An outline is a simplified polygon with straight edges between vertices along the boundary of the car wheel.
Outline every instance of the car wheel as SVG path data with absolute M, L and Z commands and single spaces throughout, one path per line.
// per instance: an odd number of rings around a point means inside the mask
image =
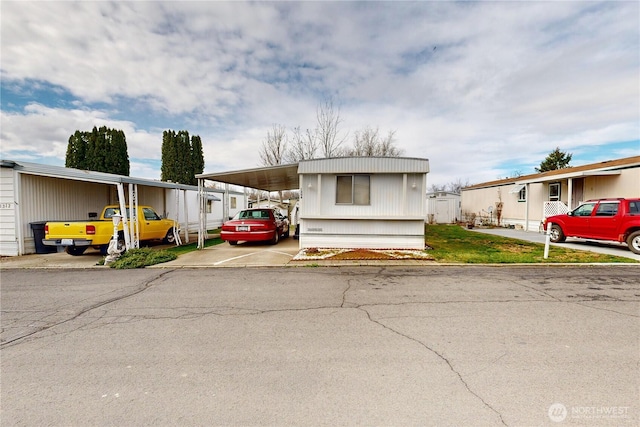
M 163 240 L 164 243 L 171 244 L 175 243 L 176 239 L 173 228 L 172 228 L 168 230 L 166 235 L 164 239 Z
M 75 246 L 67 246 L 65 250 L 69 255 L 75 256 L 79 256 L 83 254 L 86 250 L 88 246 L 79 246 L 81 247 Z
M 236 244 L 239 242 L 235 241 L 230 241 L 232 240 L 228 241 L 228 243 L 232 246 L 238 245 Z
M 628 236 L 626 241 L 630 250 L 634 253 L 636 254 L 640 254 L 640 230 L 632 233 Z
M 550 241 L 554 243 L 559 243 L 563 242 L 567 239 L 566 238 L 560 226 L 555 224 L 551 226 L 550 235 Z
M 269 242 L 273 245 L 277 244 L 279 240 L 280 234 L 279 236 L 279 231 L 277 228 L 274 233 L 274 235 L 273 239 Z

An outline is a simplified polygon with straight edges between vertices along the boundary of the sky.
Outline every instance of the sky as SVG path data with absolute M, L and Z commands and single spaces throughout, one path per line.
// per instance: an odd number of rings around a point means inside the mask
M 273 125 L 314 129 L 318 105 L 330 99 L 339 110 L 341 134 L 349 146 L 355 133 L 367 127 L 395 133 L 396 145 L 406 157 L 429 158 L 428 185 L 443 185 L 458 181 L 471 184 L 531 173 L 555 147 L 573 155 L 571 166 L 640 155 L 640 2 L 521 1 L 485 2 L 420 1 L 416 2 L 306 2 L 37 1 L 0 1 L 1 159 L 63 166 L 69 135 L 104 125 L 125 131 L 132 177 L 160 179 L 162 131 L 185 130 L 202 137 L 206 173 L 260 167 L 259 149 Z

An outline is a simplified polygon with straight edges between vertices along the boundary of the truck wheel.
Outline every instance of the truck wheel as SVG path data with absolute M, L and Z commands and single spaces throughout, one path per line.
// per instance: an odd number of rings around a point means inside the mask
M 67 246 L 65 250 L 69 255 L 75 256 L 79 256 L 83 254 L 86 250 L 88 246 Z
M 126 245 L 123 232 L 119 232 L 118 239 L 117 250 L 121 253 L 125 251 Z M 102 256 L 106 256 L 109 254 L 108 253 L 109 244 L 104 245 L 100 246 L 100 251 Z
M 554 243 L 560 243 L 565 242 L 566 238 L 560 226 L 555 224 L 552 225 L 550 232 L 550 241 Z
M 173 228 L 168 230 L 166 235 L 164 239 L 163 240 L 164 243 L 171 244 L 175 243 L 176 239 L 174 232 L 174 230 Z
M 640 254 L 640 230 L 632 233 L 627 237 L 626 241 L 630 250 L 634 253 L 636 254 Z

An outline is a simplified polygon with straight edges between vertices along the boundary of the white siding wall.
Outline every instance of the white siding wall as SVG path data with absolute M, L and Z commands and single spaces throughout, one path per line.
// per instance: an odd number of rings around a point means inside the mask
M 300 248 L 318 247 L 325 248 L 374 248 L 417 249 L 421 250 L 425 248 L 424 229 L 424 220 L 407 221 L 369 220 L 332 220 L 312 219 L 303 221 L 303 231 L 300 235 Z
M 18 249 L 18 238 L 16 226 L 16 203 L 14 187 L 14 170 L 10 168 L 0 168 L 0 256 L 15 256 L 19 254 Z
M 301 184 L 302 192 L 300 226 L 300 248 L 316 247 L 363 248 L 393 248 L 424 249 L 424 221 L 426 213 L 426 175 L 422 174 L 395 174 L 370 174 L 370 205 L 356 205 L 336 204 L 336 174 L 301 174 Z

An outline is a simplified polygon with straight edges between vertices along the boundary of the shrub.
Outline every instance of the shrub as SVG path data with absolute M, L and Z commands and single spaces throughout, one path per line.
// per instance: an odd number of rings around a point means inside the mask
M 119 257 L 116 261 L 111 264 L 111 268 L 122 269 L 142 268 L 149 266 L 174 260 L 178 257 L 176 254 L 163 250 L 156 250 L 149 248 L 140 248 L 138 249 L 130 249 Z

